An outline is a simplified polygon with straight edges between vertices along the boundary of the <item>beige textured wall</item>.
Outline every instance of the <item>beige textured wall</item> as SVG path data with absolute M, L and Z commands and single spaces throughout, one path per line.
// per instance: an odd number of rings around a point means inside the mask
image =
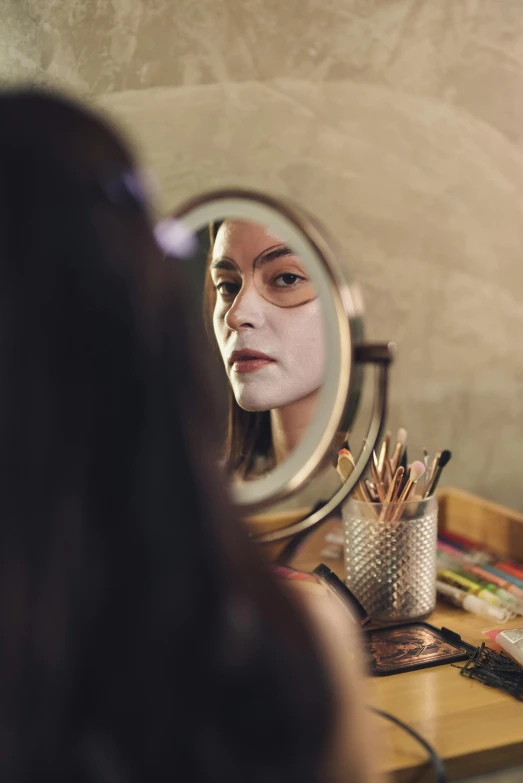
M 408 426 L 413 446 L 450 447 L 455 454 L 445 480 L 523 510 L 523 252 L 523 11 L 520 0 L 286 0 L 39 0 L 0 0 L 0 72 L 4 78 L 59 82 L 104 106 L 129 132 L 160 181 L 160 204 L 166 209 L 204 188 L 237 183 L 291 196 L 316 213 L 341 240 L 351 272 L 363 284 L 369 336 L 397 340 L 400 350 L 393 381 L 391 424 Z

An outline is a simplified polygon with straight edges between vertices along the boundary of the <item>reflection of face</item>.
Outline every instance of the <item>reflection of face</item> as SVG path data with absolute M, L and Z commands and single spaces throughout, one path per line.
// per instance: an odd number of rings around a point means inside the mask
M 214 246 L 211 273 L 217 296 L 213 317 L 213 325 L 218 344 L 235 397 L 241 408 L 250 411 L 263 411 L 286 406 L 311 394 L 322 386 L 324 366 L 324 338 L 320 304 L 299 258 L 278 238 L 261 225 L 241 220 L 227 220 L 220 226 Z

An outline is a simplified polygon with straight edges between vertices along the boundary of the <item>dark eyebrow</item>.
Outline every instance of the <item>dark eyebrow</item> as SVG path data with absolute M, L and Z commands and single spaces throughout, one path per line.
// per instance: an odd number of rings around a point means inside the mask
M 226 257 L 222 257 L 222 258 L 212 261 L 210 269 L 212 270 L 219 269 L 236 271 L 240 271 L 238 266 L 233 260 Z
M 260 267 L 272 262 L 282 257 L 289 256 L 296 256 L 295 252 L 290 248 L 286 246 L 282 246 L 267 252 L 256 258 L 252 265 L 255 267 Z

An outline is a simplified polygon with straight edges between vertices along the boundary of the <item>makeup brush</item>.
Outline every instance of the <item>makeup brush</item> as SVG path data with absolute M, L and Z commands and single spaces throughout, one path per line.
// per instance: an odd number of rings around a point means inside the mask
M 342 449 L 345 449 L 350 452 L 349 436 L 349 432 L 348 431 L 345 435 L 344 440 L 342 444 Z
M 367 503 L 372 504 L 372 500 L 365 484 L 363 481 L 359 481 L 357 486 L 355 490 L 360 497 L 356 498 L 359 500 L 363 499 Z
M 431 481 L 433 477 L 442 452 L 438 451 L 433 459 L 428 477 L 426 479 L 426 485 L 428 485 Z
M 349 438 L 349 433 L 344 431 L 336 433 L 336 440 L 333 442 L 336 444 L 335 453 L 339 454 L 338 453 L 343 450 L 350 451 Z
M 350 496 L 360 502 L 369 502 L 369 500 L 363 493 L 361 487 L 361 483 L 360 481 L 353 489 Z
M 394 501 L 397 495 L 404 473 L 404 468 L 400 466 L 396 472 L 389 486 L 385 499 L 383 508 L 380 514 L 379 520 L 383 521 L 391 514 L 388 505 Z
M 339 451 L 338 458 L 337 467 L 337 471 L 341 478 L 343 482 L 346 482 L 355 468 L 355 463 L 353 457 L 348 449 L 343 448 Z
M 431 468 L 430 457 L 428 450 L 425 448 L 422 449 L 424 457 L 423 461 L 425 466 L 426 471 L 424 476 L 424 480 L 425 488 L 426 489 L 428 482 L 429 477 Z
M 443 470 L 450 460 L 452 456 L 451 452 L 448 450 L 443 450 L 439 455 L 435 468 L 424 494 L 424 497 L 430 497 L 435 491 L 439 482 Z
M 390 461 L 388 458 L 385 460 L 384 481 L 385 487 L 388 489 L 393 480 L 393 475 Z
M 403 481 L 405 471 L 402 465 L 397 470 L 395 474 L 387 495 L 386 502 L 391 503 L 396 502 L 398 498 L 401 485 Z
M 378 470 L 378 461 L 375 452 L 373 451 L 372 459 L 371 464 L 371 472 L 373 480 L 377 490 L 380 502 L 384 502 L 385 496 L 385 492 L 382 481 L 381 481 Z
M 388 460 L 388 455 L 390 447 L 391 436 L 391 432 L 388 430 L 383 441 L 378 461 L 378 465 L 377 467 L 379 476 L 383 480 L 385 472 L 385 465 Z
M 379 496 L 375 484 L 366 478 L 364 482 L 370 497 L 373 502 L 379 502 Z
M 404 488 L 399 497 L 398 504 L 407 501 L 410 494 L 413 490 L 415 485 L 425 473 L 425 465 L 420 461 L 414 461 L 410 469 L 409 477 Z
M 397 435 L 397 440 L 391 460 L 391 467 L 393 475 L 395 474 L 400 464 L 401 458 L 404 452 L 407 439 L 407 430 L 403 428 L 399 428 Z
M 408 479 L 410 473 L 411 465 L 408 461 L 407 456 L 407 450 L 406 446 L 401 456 L 400 462 L 398 467 L 404 467 L 404 473 L 402 481 L 400 487 L 400 495 L 404 489 L 407 483 Z
M 338 454 L 338 460 L 336 468 L 339 476 L 344 484 L 346 482 L 352 473 L 355 467 L 354 459 L 348 449 L 342 448 Z M 363 494 L 361 486 L 362 482 L 358 482 L 358 485 L 353 488 L 352 495 L 358 500 L 364 502 L 369 502 L 368 494 Z

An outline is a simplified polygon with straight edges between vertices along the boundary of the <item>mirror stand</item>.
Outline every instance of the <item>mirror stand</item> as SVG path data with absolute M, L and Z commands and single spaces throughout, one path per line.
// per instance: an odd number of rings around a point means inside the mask
M 289 526 L 252 537 L 257 544 L 266 545 L 281 542 L 287 542 L 282 553 L 278 557 L 278 562 L 285 562 L 291 555 L 297 545 L 332 514 L 337 511 L 356 485 L 365 471 L 371 458 L 373 450 L 383 434 L 387 415 L 389 372 L 390 365 L 394 359 L 395 343 L 387 344 L 361 344 L 355 348 L 354 361 L 358 364 L 369 364 L 375 366 L 375 392 L 373 409 L 368 434 L 363 449 L 349 478 L 330 500 L 307 517 Z

